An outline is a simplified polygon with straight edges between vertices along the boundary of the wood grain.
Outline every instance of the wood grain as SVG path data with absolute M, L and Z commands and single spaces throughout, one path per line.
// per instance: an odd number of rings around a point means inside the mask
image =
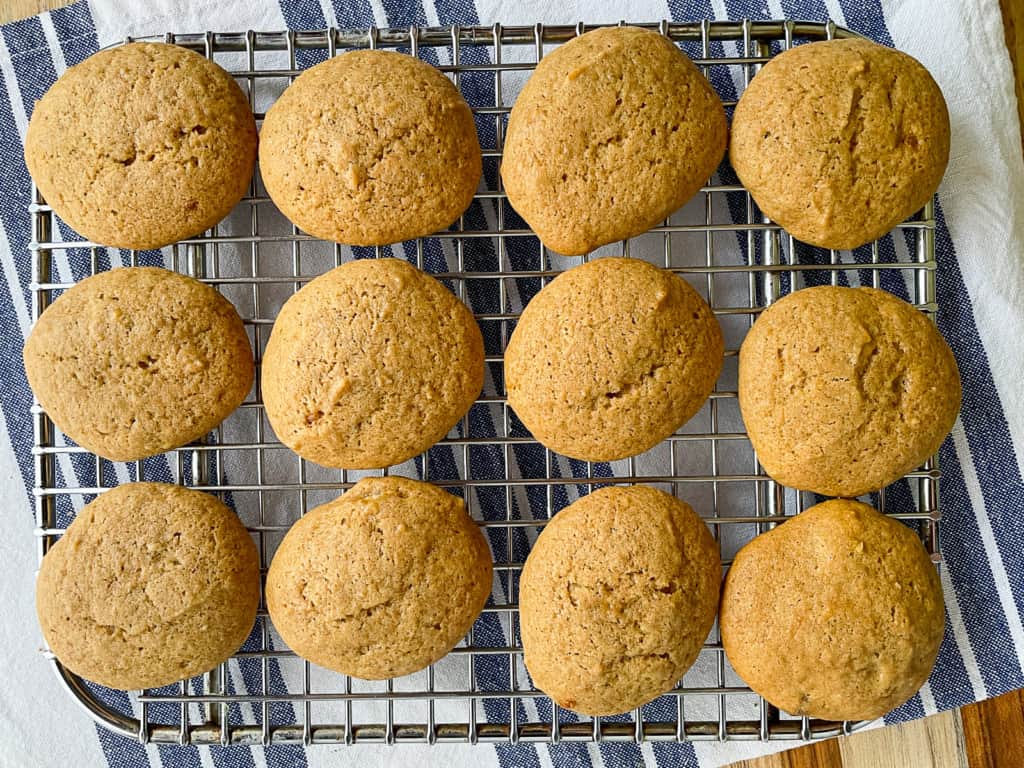
M 1016 691 L 991 700 L 903 725 L 856 734 L 852 736 L 809 745 L 767 757 L 735 763 L 731 768 L 1021 768 L 1024 764 L 1024 692 Z M 1018 114 L 1024 136 L 1024 0 L 1000 0 L 1007 46 L 1014 69 Z M 0 22 L 15 20 L 68 4 L 68 0 L 0 0 Z
M 969 764 L 964 747 L 958 711 L 950 711 L 914 722 L 866 732 L 839 741 L 843 768 L 968 768 Z
M 0 0 L 0 22 L 10 21 L 38 14 L 43 11 L 61 7 L 70 4 L 71 0 Z
M 843 765 L 843 759 L 840 748 L 841 739 L 833 739 L 817 743 L 769 756 L 760 758 L 742 761 L 733 764 L 730 768 L 837 768 Z
M 951 711 L 906 724 L 863 732 L 852 736 L 814 744 L 771 756 L 734 763 L 730 768 L 974 768 L 968 762 L 959 725 L 958 712 Z M 1005 768 L 1002 764 L 992 768 Z
M 1015 90 L 1017 98 L 1017 104 L 1018 118 L 1021 125 L 1022 143 L 1024 149 L 1024 0 L 1000 0 L 1000 6 L 1003 18 L 1005 40 L 1015 75 Z
M 1015 691 L 991 700 L 965 707 L 961 711 L 964 740 L 970 768 L 1019 768 L 1024 765 L 1024 691 Z

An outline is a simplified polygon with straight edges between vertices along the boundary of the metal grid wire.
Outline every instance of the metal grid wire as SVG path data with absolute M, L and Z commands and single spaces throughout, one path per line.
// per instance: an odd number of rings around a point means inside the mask
M 905 292 L 923 312 L 935 313 L 934 221 L 931 204 L 884 239 L 853 252 L 820 251 L 795 242 L 763 216 L 739 183 L 715 179 L 686 208 L 649 233 L 597 252 L 644 257 L 685 277 L 707 298 L 723 327 L 728 349 L 723 375 L 706 407 L 680 431 L 646 455 L 609 465 L 567 461 L 536 444 L 504 402 L 501 357 L 521 306 L 552 276 L 580 261 L 546 251 L 506 202 L 497 172 L 509 107 L 525 78 L 544 54 L 589 26 L 473 27 L 185 34 L 165 38 L 209 56 L 234 74 L 247 93 L 257 119 L 301 69 L 351 48 L 396 48 L 440 66 L 464 92 L 475 112 L 484 158 L 484 182 L 473 206 L 449 231 L 391 248 L 347 249 L 303 236 L 273 208 L 258 178 L 232 215 L 212 230 L 157 254 L 109 251 L 78 240 L 38 196 L 29 209 L 33 224 L 33 317 L 75 281 L 111 266 L 161 263 L 211 284 L 233 301 L 245 321 L 259 359 L 279 305 L 305 282 L 351 257 L 404 256 L 443 280 L 473 309 L 485 337 L 489 373 L 483 396 L 448 438 L 409 464 L 389 470 L 428 480 L 461 495 L 489 537 L 495 560 L 495 589 L 482 617 L 459 648 L 421 674 L 375 684 L 327 673 L 297 658 L 277 638 L 262 603 L 253 637 L 233 659 L 207 675 L 169 687 L 132 694 L 131 714 L 104 703 L 104 692 L 53 664 L 73 695 L 99 723 L 145 741 L 191 743 L 507 742 L 813 739 L 848 732 L 857 725 L 789 717 L 749 691 L 729 667 L 715 626 L 697 662 L 675 690 L 628 715 L 587 719 L 559 709 L 532 687 L 522 662 L 517 613 L 517 581 L 528 547 L 547 519 L 575 498 L 601 484 L 644 482 L 672 492 L 691 503 L 716 533 L 726 568 L 740 545 L 816 500 L 767 479 L 745 436 L 736 401 L 736 349 L 760 310 L 790 290 L 817 283 L 872 285 Z M 37 533 L 40 558 L 60 536 L 78 508 L 105 489 L 130 480 L 165 480 L 212 492 L 232 505 L 253 533 L 265 568 L 285 531 L 304 511 L 337 495 L 365 473 L 326 470 L 299 459 L 277 442 L 264 416 L 258 386 L 242 407 L 204 441 L 131 465 L 109 463 L 66 442 L 37 404 L 34 408 Z M 706 22 L 648 24 L 680 44 L 719 90 L 730 114 L 737 94 L 769 57 L 800 42 L 852 35 L 829 22 Z M 883 511 L 914 524 L 937 561 L 938 473 L 933 459 L 892 490 L 871 498 Z

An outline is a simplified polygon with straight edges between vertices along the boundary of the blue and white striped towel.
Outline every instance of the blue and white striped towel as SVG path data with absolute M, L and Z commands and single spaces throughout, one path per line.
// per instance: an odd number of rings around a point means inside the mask
M 781 748 L 781 744 L 483 746 L 323 747 L 218 748 L 144 746 L 99 729 L 71 703 L 40 654 L 32 601 L 35 554 L 29 503 L 32 484 L 30 396 L 20 361 L 21 343 L 30 326 L 28 201 L 31 184 L 22 159 L 22 140 L 33 103 L 64 69 L 123 36 L 178 31 L 469 24 L 639 20 L 719 18 L 829 18 L 878 41 L 910 52 L 929 68 L 947 96 L 952 120 L 952 155 L 937 207 L 939 326 L 956 353 L 965 385 L 962 413 L 942 451 L 944 521 L 942 530 L 943 582 L 947 599 L 947 633 L 935 672 L 920 694 L 887 718 L 888 722 L 908 720 L 1024 686 L 1024 344 L 1024 173 L 1012 81 L 997 4 L 980 0 L 645 0 L 564 4 L 524 0 L 291 0 L 252 2 L 241 0 L 163 0 L 144 4 L 123 0 L 81 0 L 70 7 L 1 27 L 0 41 L 0 358 L 6 363 L 0 371 L 0 490 L 0 574 L 7 598 L 0 630 L 0 766 L 289 766 L 353 764 L 546 766 L 551 765 L 716 765 Z

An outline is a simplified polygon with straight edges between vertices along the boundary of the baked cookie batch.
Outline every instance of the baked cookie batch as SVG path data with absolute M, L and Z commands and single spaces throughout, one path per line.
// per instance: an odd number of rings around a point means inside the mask
M 534 684 L 561 706 L 594 716 L 629 711 L 672 689 L 697 657 L 717 616 L 731 666 L 758 693 L 788 713 L 839 720 L 876 718 L 908 699 L 928 677 L 944 632 L 943 601 L 937 574 L 916 533 L 854 498 L 893 483 L 936 451 L 957 418 L 961 385 L 951 350 L 924 314 L 889 293 L 868 288 L 820 287 L 796 291 L 760 313 L 739 352 L 739 404 L 751 442 L 766 473 L 783 485 L 833 497 L 759 536 L 739 550 L 722 584 L 718 544 L 689 504 L 652 487 L 606 487 L 578 499 L 546 524 L 520 573 L 520 623 L 525 662 Z M 941 93 L 925 69 L 909 56 L 859 39 L 803 44 L 774 58 L 752 79 L 730 123 L 713 88 L 678 47 L 657 33 L 621 26 L 585 33 L 542 59 L 510 113 L 500 174 L 510 203 L 550 249 L 571 256 L 642 233 L 663 221 L 700 189 L 725 155 L 763 212 L 800 240 L 830 248 L 853 248 L 879 237 L 931 199 L 949 156 L 949 121 Z M 207 229 L 227 214 L 249 187 L 257 152 L 257 130 L 245 96 L 227 72 L 178 46 L 144 43 L 107 50 L 68 70 L 36 106 L 25 141 L 26 163 L 48 203 L 68 224 L 97 243 L 125 248 L 158 248 Z M 480 395 L 484 379 L 484 347 L 474 316 L 443 284 L 399 259 L 349 262 L 311 281 L 284 304 L 267 342 L 260 382 L 267 418 L 282 444 L 326 468 L 377 469 L 410 460 L 449 433 Z M 65 666 L 92 681 L 125 690 L 161 686 L 211 669 L 235 652 L 253 627 L 260 598 L 259 557 L 237 515 L 208 494 L 160 483 L 132 483 L 109 490 L 82 509 L 40 566 L 37 607 L 46 642 Z M 280 636 L 300 657 L 367 680 L 410 674 L 445 656 L 472 626 L 492 591 L 493 566 L 487 541 L 459 498 L 423 481 L 387 477 L 362 479 L 337 499 L 309 511 L 287 532 L 266 575 L 265 604 Z M 316 237 L 352 245 L 381 245 L 432 234 L 462 216 L 480 182 L 482 161 L 472 113 L 449 79 L 424 62 L 391 52 L 361 51 L 335 57 L 301 74 L 266 114 L 258 149 L 262 177 L 271 199 L 293 223 Z M 723 334 L 709 305 L 683 278 L 639 259 L 601 258 L 563 272 L 531 299 L 508 342 L 503 365 L 508 404 L 538 442 L 574 460 L 613 461 L 638 455 L 673 434 L 707 402 L 723 365 Z M 127 267 L 84 279 L 45 309 L 24 348 L 25 372 L 41 405 L 65 435 L 100 457 L 132 462 L 201 438 L 243 402 L 254 382 L 254 361 L 246 329 L 230 302 L 199 281 L 160 269 Z

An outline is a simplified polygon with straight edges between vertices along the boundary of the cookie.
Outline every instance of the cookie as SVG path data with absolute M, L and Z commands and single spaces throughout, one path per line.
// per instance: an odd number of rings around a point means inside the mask
M 879 289 L 822 286 L 799 290 L 767 308 L 748 333 L 739 352 L 738 400 L 746 428 L 760 462 L 771 477 L 787 486 L 830 496 L 854 497 L 885 487 L 919 466 L 937 451 L 956 420 L 962 390 L 954 355 L 932 322 L 913 306 Z
M 390 259 L 351 261 L 311 281 L 285 303 L 275 322 L 262 362 L 262 390 L 267 417 L 278 438 L 296 453 L 323 466 L 339 468 L 377 468 L 397 464 L 417 456 L 446 435 L 470 407 L 482 389 L 484 360 L 482 336 L 471 311 L 438 281 L 404 261 Z
M 721 329 L 704 299 L 682 278 L 637 259 L 603 257 L 560 274 L 528 303 L 508 343 L 504 359 L 508 403 L 535 438 L 547 447 L 569 457 L 591 461 L 608 461 L 642 453 L 669 436 L 698 411 L 713 389 L 724 359 Z
M 754 78 L 740 98 L 733 117 L 729 152 L 732 166 L 763 212 L 798 239 L 825 248 L 852 249 L 878 238 L 921 208 L 935 193 L 948 162 L 951 127 L 943 94 L 926 69 L 911 56 L 862 39 L 844 39 L 803 44 L 770 60 Z
M 724 648 L 735 671 L 755 691 L 784 712 L 829 720 L 873 720 L 905 702 L 925 683 L 935 662 L 944 631 L 944 606 L 938 574 L 918 536 L 904 525 L 855 500 L 833 500 L 818 504 L 749 543 L 738 552 L 724 582 L 719 621 Z
M 578 500 L 557 514 L 539 536 L 525 564 L 520 581 L 520 625 L 526 665 L 534 684 L 562 707 L 590 715 L 616 714 L 634 709 L 671 689 L 695 660 L 715 619 L 721 574 L 718 548 L 704 523 L 687 504 L 650 486 L 602 488 Z
M 383 679 L 413 673 L 442 658 L 467 633 L 484 606 L 492 587 L 492 563 L 486 538 L 466 512 L 462 500 L 430 484 L 401 477 L 363 478 L 339 498 L 310 511 L 289 530 L 274 556 L 267 578 L 266 592 L 269 615 L 282 638 L 298 655 L 323 667 L 364 679 Z
M 659 224 L 692 197 L 714 172 L 725 153 L 728 126 L 721 101 L 700 71 L 669 39 L 657 33 L 633 27 L 595 29 L 560 46 L 543 58 L 517 98 L 509 117 L 500 172 L 510 203 L 549 248 L 564 255 L 581 255 L 602 245 L 640 234 Z
M 233 512 L 213 496 L 171 484 L 142 482 L 123 485 L 109 490 L 84 507 L 62 537 L 44 556 L 37 579 L 36 610 L 46 643 L 64 667 L 86 679 L 108 687 L 129 690 L 161 687 L 214 669 L 243 644 L 254 624 L 260 593 L 259 557 L 254 542 Z
M 266 190 L 278 208 L 296 225 L 315 237 L 353 245 L 381 245 L 429 235 L 452 224 L 469 206 L 481 178 L 482 161 L 473 115 L 455 85 L 438 70 L 412 56 L 377 50 L 348 52 L 317 65 L 300 75 L 268 111 L 261 130 L 260 167 Z
M 81 446 L 98 455 L 115 461 L 132 461 L 173 449 L 199 438 L 223 421 L 246 397 L 254 378 L 253 356 L 243 323 L 231 303 L 209 286 L 174 272 L 154 267 L 134 267 L 101 272 L 71 287 L 42 313 L 24 346 L 24 362 L 28 381 L 38 401 L 61 431 Z
M 138 249 L 157 248 L 202 232 L 222 220 L 245 194 L 251 179 L 257 152 L 257 130 L 245 95 L 230 75 L 213 62 L 183 47 L 159 43 L 135 43 L 101 51 L 66 71 L 35 106 L 25 137 L 25 160 L 32 177 L 46 201 L 67 224 L 92 241 L 109 246 Z

